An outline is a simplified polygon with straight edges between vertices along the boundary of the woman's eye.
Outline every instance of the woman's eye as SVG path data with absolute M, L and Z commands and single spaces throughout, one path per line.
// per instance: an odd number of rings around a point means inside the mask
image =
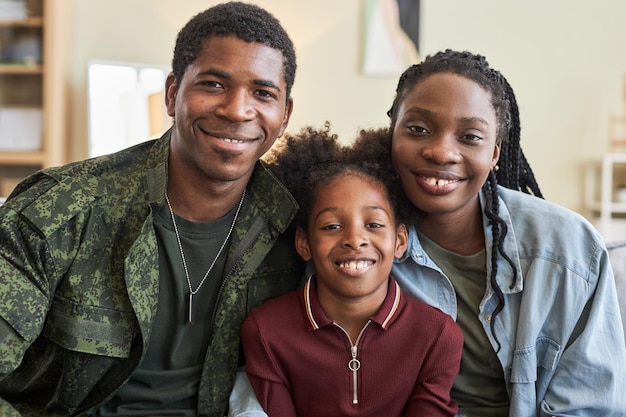
M 482 139 L 482 137 L 472 134 L 461 135 L 461 139 L 473 142 L 481 141 Z

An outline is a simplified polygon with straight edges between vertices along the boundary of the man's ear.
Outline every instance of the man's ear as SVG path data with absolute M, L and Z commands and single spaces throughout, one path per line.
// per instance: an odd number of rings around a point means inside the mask
M 176 97 L 178 89 L 178 85 L 175 76 L 171 71 L 166 78 L 165 89 L 165 102 L 167 113 L 170 117 L 175 117 L 175 107 Z
M 287 97 L 286 105 L 283 117 L 283 120 L 281 124 L 281 128 L 277 137 L 282 137 L 288 125 L 293 109 L 293 100 L 290 96 L 288 99 Z
M 400 224 L 397 229 L 397 233 L 395 250 L 394 254 L 395 258 L 399 258 L 403 256 L 408 247 L 408 233 L 405 224 Z
M 295 244 L 297 252 L 302 257 L 305 262 L 311 260 L 311 253 L 307 234 L 305 230 L 301 226 L 297 226 L 295 236 Z

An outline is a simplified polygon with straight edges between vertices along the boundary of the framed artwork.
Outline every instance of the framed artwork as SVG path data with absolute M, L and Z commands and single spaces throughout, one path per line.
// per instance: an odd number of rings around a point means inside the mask
M 362 70 L 365 75 L 398 75 L 411 65 L 419 62 L 419 20 L 420 0 L 364 0 L 364 14 L 363 59 Z

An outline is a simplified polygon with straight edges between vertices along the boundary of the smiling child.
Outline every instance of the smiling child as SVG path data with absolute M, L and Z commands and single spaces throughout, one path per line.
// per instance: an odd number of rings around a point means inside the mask
M 402 292 L 390 273 L 394 259 L 402 256 L 407 247 L 407 230 L 396 218 L 395 188 L 382 182 L 373 163 L 349 164 L 343 156 L 343 150 L 328 130 L 304 129 L 299 136 L 289 138 L 273 163 L 274 171 L 293 193 L 300 206 L 299 216 L 296 220 L 296 248 L 301 257 L 312 265 L 315 271 L 300 289 L 254 308 L 242 326 L 242 339 L 249 379 L 262 406 L 270 417 L 347 416 L 454 416 L 458 407 L 450 397 L 450 390 L 459 367 L 463 341 L 461 331 L 449 316 Z

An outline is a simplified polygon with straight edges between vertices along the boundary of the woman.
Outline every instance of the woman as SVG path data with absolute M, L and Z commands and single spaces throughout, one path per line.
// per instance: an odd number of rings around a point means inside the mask
M 404 290 L 453 316 L 463 330 L 465 342 L 460 372 L 453 385 L 452 398 L 458 402 L 460 416 L 528 416 L 579 415 L 626 416 L 626 354 L 612 272 L 601 236 L 581 216 L 544 200 L 519 145 L 519 112 L 512 89 L 500 72 L 491 69 L 483 56 L 447 50 L 431 56 L 406 70 L 399 80 L 395 99 L 389 113 L 392 131 L 365 131 L 352 147 L 356 159 L 390 160 L 408 199 L 422 214 L 421 220 L 409 228 L 409 247 L 403 258 L 395 263 L 392 273 Z

